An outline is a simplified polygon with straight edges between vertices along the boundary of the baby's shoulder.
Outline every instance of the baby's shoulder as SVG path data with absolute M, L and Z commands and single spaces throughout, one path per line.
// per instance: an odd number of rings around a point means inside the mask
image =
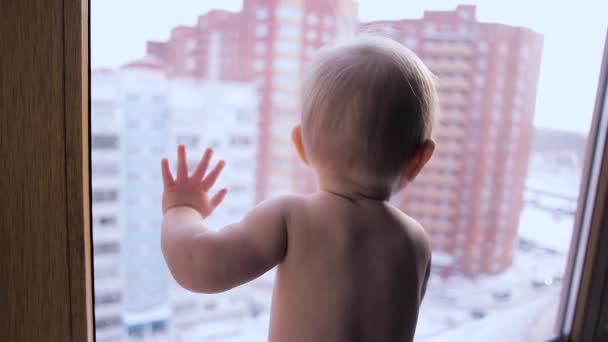
M 263 202 L 265 205 L 279 209 L 283 213 L 288 216 L 292 213 L 296 213 L 302 210 L 305 205 L 307 200 L 305 196 L 290 194 L 282 194 L 284 195 L 279 195 Z
M 398 212 L 400 217 L 401 226 L 404 232 L 408 237 L 420 251 L 429 256 L 430 256 L 431 252 L 431 248 L 430 239 L 425 229 L 417 220 L 403 212 L 399 210 Z

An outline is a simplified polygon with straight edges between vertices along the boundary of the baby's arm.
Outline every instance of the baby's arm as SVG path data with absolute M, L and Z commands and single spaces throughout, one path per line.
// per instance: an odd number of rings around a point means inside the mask
M 211 151 L 207 150 L 203 158 L 192 175 L 188 177 L 185 160 L 185 148 L 181 145 L 178 149 L 178 174 L 174 181 L 170 173 L 167 161 L 163 160 L 163 177 L 165 188 L 163 196 L 162 251 L 171 273 L 179 284 L 192 291 L 209 293 L 227 290 L 257 277 L 281 262 L 286 254 L 287 236 L 285 218 L 285 200 L 281 198 L 261 203 L 240 222 L 232 224 L 217 232 L 208 230 L 203 221 L 223 199 L 226 190 L 222 189 L 210 200 L 206 194 L 221 171 L 222 162 L 203 179 L 204 174 L 211 158 Z

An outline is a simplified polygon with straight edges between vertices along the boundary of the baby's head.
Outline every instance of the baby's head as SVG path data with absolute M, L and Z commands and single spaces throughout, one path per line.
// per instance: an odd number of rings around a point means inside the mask
M 372 192 L 380 191 L 394 193 L 414 178 L 430 157 L 435 146 L 430 138 L 436 114 L 437 98 L 432 74 L 413 52 L 398 43 L 387 38 L 373 37 L 357 37 L 349 41 L 327 47 L 319 51 L 312 62 L 303 86 L 302 103 L 302 124 L 294 129 L 293 136 L 295 144 L 304 160 L 312 165 L 321 176 L 331 178 L 341 177 L 347 182 L 367 189 Z

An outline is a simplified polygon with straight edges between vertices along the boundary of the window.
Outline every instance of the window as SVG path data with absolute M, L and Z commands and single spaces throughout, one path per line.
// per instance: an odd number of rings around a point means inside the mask
M 262 59 L 257 59 L 255 62 L 254 67 L 256 71 L 260 71 L 264 70 L 265 66 L 265 61 Z
M 95 297 L 95 305 L 104 305 L 120 303 L 121 302 L 122 294 L 119 292 L 112 292 L 114 293 L 96 294 Z
M 97 177 L 102 177 L 100 178 L 106 177 L 115 176 L 119 175 L 120 169 L 119 171 L 119 166 L 118 162 L 96 162 L 98 161 L 92 163 L 91 168 L 91 172 L 92 176 Z
M 297 41 L 293 40 L 280 40 L 276 42 L 275 43 L 275 51 L 279 53 L 296 54 L 300 51 L 300 47 Z
M 106 228 L 115 227 L 117 223 L 117 219 L 116 216 L 112 215 L 96 215 L 94 218 L 94 222 L 95 228 L 103 229 Z
M 278 58 L 275 63 L 274 66 L 277 70 L 286 71 L 284 70 L 291 71 L 299 71 L 299 66 L 298 59 L 294 58 Z
M 256 53 L 261 55 L 265 53 L 266 51 L 266 44 L 263 42 L 257 42 L 255 45 L 255 49 Z
M 177 136 L 177 144 L 183 144 L 187 146 L 189 148 L 195 148 L 198 146 L 199 140 L 199 136 L 193 135 L 181 135 L 181 134 Z
M 306 32 L 306 38 L 311 41 L 313 41 L 317 39 L 317 31 L 311 29 Z
M 279 36 L 290 37 L 299 37 L 301 31 L 301 27 L 299 24 L 289 23 L 282 23 L 278 25 L 278 34 Z
M 258 38 L 262 38 L 268 35 L 268 27 L 265 25 L 258 25 L 256 28 L 256 35 Z
M 250 143 L 251 145 L 250 137 L 242 136 L 234 136 L 232 137 L 231 138 L 231 145 L 234 146 L 248 146 Z
M 411 49 L 415 49 L 417 46 L 417 39 L 414 37 L 407 37 L 405 41 L 405 45 Z
M 485 41 L 480 41 L 478 44 L 478 49 L 481 54 L 483 54 L 487 53 L 488 49 L 488 43 Z
M 273 82 L 275 86 L 280 87 L 294 87 L 296 84 L 298 77 L 296 74 L 290 73 L 279 73 L 281 74 L 276 74 L 273 79 Z
M 278 18 L 285 19 L 299 19 L 302 17 L 303 13 L 302 9 L 300 6 L 290 5 L 279 5 L 276 10 L 276 14 Z
M 307 16 L 307 24 L 315 26 L 319 21 L 319 16 L 313 13 L 309 13 Z
M 120 248 L 119 244 L 115 242 L 105 242 L 101 243 L 95 243 L 93 248 L 94 252 L 94 256 L 98 256 L 110 254 L 115 254 L 119 252 Z
M 91 148 L 95 150 L 100 150 L 117 149 L 118 145 L 119 137 L 115 135 L 98 134 L 94 134 L 91 138 Z
M 103 266 L 99 265 L 101 266 L 96 267 L 94 271 L 94 278 L 98 281 L 102 281 L 105 279 L 114 279 L 119 276 L 119 272 L 117 267 L 113 265 L 109 266 Z
M 107 317 L 101 317 L 95 320 L 95 327 L 98 329 L 107 329 L 112 327 L 116 327 L 122 325 L 122 320 L 120 316 L 111 316 Z
M 268 9 L 263 7 L 261 7 L 256 9 L 256 18 L 259 20 L 264 20 L 268 18 L 269 12 L 268 14 Z
M 274 270 L 235 291 L 209 297 L 194 295 L 179 290 L 168 273 L 158 247 L 158 226 L 161 219 L 158 162 L 165 155 L 175 162 L 174 149 L 176 142 L 197 147 L 188 154 L 194 158 L 210 145 L 227 164 L 218 185 L 230 188 L 230 194 L 208 221 L 213 229 L 235 220 L 260 200 L 276 193 L 313 191 L 315 183 L 311 173 L 300 167 L 288 134 L 300 116 L 300 89 L 306 65 L 317 50 L 347 30 L 385 33 L 412 50 L 439 78 L 440 119 L 432 134 L 439 144 L 433 158 L 410 187 L 390 200 L 395 205 L 420 221 L 431 237 L 435 264 L 419 317 L 416 342 L 493 340 L 496 327 L 508 322 L 515 330 L 532 331 L 543 341 L 555 333 L 567 268 L 587 139 L 599 69 L 599 42 L 590 25 L 583 25 L 559 4 L 551 4 L 558 26 L 546 20 L 546 14 L 515 6 L 513 11 L 502 11 L 492 2 L 453 7 L 416 0 L 419 8 L 432 11 L 409 16 L 400 1 L 389 1 L 387 6 L 374 6 L 372 0 L 360 0 L 357 17 L 345 6 L 311 6 L 291 1 L 247 0 L 239 10 L 221 2 L 206 7 L 221 10 L 198 13 L 208 32 L 217 32 L 216 38 L 205 42 L 205 35 L 197 35 L 196 54 L 221 45 L 214 54 L 217 63 L 208 63 L 204 56 L 187 55 L 183 37 L 173 37 L 165 30 L 167 57 L 159 61 L 158 69 L 137 67 L 128 51 L 106 49 L 93 38 L 91 96 L 94 116 L 108 116 L 107 121 L 91 121 L 93 226 L 95 263 L 95 297 L 98 313 L 97 330 L 112 325 L 125 336 L 144 341 L 256 341 L 254 336 L 266 334 L 270 298 Z M 189 24 L 164 22 L 156 27 L 143 21 L 134 41 L 130 35 L 113 34 L 108 43 L 144 48 L 147 40 L 157 39 L 158 28 Z M 116 32 L 115 19 L 100 12 L 96 32 Z M 164 8 L 170 18 L 188 17 L 174 14 L 187 4 L 162 5 L 160 1 L 149 8 Z M 104 321 L 103 306 L 116 307 L 123 319 Z M 567 36 L 585 37 L 586 45 L 564 38 L 563 22 L 568 22 Z M 187 70 L 188 56 L 201 63 L 197 69 Z M 551 280 L 551 286 L 537 280 L 539 269 Z M 121 7 L 133 19 L 142 13 Z M 566 81 L 572 80 L 576 87 L 556 87 Z M 572 3 L 575 9 L 601 6 Z M 509 292 L 497 302 L 494 293 Z M 92 0 L 101 4 L 115 0 Z M 514 342 L 528 338 L 517 335 Z M 187 79 L 183 88 L 175 85 Z
M 118 197 L 118 191 L 114 189 L 96 189 L 98 190 L 94 190 L 91 197 L 93 202 L 100 202 L 98 203 L 107 202 L 113 202 L 117 201 Z
M 336 18 L 332 16 L 324 16 L 323 21 L 323 25 L 326 27 L 330 27 L 334 25 L 336 20 Z

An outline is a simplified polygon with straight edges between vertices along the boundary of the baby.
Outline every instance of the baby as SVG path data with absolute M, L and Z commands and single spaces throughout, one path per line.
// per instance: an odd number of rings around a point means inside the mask
M 419 309 L 429 276 L 431 255 L 428 238 L 420 224 L 389 203 L 389 198 L 413 181 L 433 153 L 435 145 L 431 138 L 437 102 L 432 74 L 411 51 L 390 39 L 359 36 L 347 42 L 322 49 L 313 60 L 303 86 L 301 123 L 292 130 L 293 144 L 302 161 L 313 169 L 318 183 L 318 192 L 307 196 L 288 195 L 265 201 L 257 206 L 240 222 L 231 224 L 219 231 L 208 230 L 204 220 L 222 201 L 227 192 L 224 188 L 211 197 L 209 191 L 224 166 L 223 160 L 206 174 L 213 152 L 208 148 L 195 170 L 188 175 L 184 146 L 179 146 L 177 173 L 173 178 L 166 159 L 162 161 L 164 188 L 163 201 L 162 250 L 172 275 L 181 286 L 194 292 L 213 293 L 227 290 L 252 280 L 276 266 L 277 270 L 272 302 L 269 341 L 284 342 L 411 341 L 414 336 Z

